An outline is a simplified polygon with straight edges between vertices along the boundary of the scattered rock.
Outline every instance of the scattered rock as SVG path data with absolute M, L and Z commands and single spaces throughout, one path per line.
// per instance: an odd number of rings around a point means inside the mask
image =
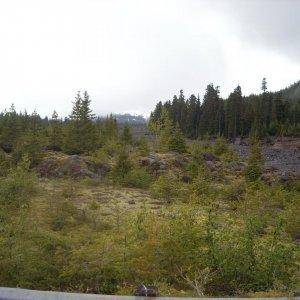
M 168 168 L 168 164 L 167 160 L 159 157 L 156 154 L 152 153 L 147 157 L 144 157 L 139 159 L 139 164 L 142 166 L 148 166 L 151 172 L 155 172 L 165 170 Z
M 246 163 L 237 161 L 232 161 L 228 163 L 228 168 L 233 171 L 236 172 L 242 172 L 244 171 L 246 167 Z
M 156 286 L 150 285 L 146 285 L 148 286 L 141 284 L 143 285 L 138 286 L 134 294 L 136 296 L 152 297 L 156 297 L 160 294 L 158 294 L 158 290 Z
M 150 162 L 149 158 L 145 157 L 143 157 L 139 159 L 139 163 L 140 165 L 145 167 L 148 166 L 149 166 Z
M 174 163 L 173 163 L 175 167 L 181 168 L 185 166 L 187 164 L 188 160 L 188 159 L 185 155 L 181 154 L 175 154 L 174 161 Z
M 283 137 L 282 138 L 278 138 L 274 141 L 273 146 L 272 148 L 277 149 L 281 149 L 279 150 L 286 149 L 296 149 L 300 150 L 300 139 L 295 138 Z
M 11 153 L 13 149 L 13 145 L 11 143 L 7 142 L 4 142 L 0 144 L 0 148 L 2 148 L 2 150 L 6 153 Z
M 165 160 L 163 159 L 159 161 L 159 169 L 162 170 L 166 170 L 168 167 L 168 162 Z
M 149 162 L 150 165 L 155 163 L 159 160 L 156 154 L 154 153 L 150 153 L 148 158 Z
M 190 176 L 186 175 L 183 175 L 181 178 L 181 180 L 185 183 L 190 183 L 191 181 L 191 180 Z
M 207 168 L 211 171 L 215 171 L 217 170 L 217 166 L 216 166 L 215 162 L 208 160 L 210 161 L 205 161 L 205 164 Z
M 261 180 L 265 182 L 265 183 L 270 185 L 273 181 L 274 183 L 274 175 L 273 177 L 271 173 L 263 173 L 261 176 Z
M 36 169 L 40 176 L 44 177 L 53 178 L 58 178 L 62 177 L 67 176 L 74 178 L 100 178 L 106 175 L 110 168 L 107 164 L 96 163 L 91 161 L 83 157 L 76 155 L 70 155 L 72 156 L 55 157 L 57 156 L 45 157 L 37 167 Z
M 263 155 L 265 160 L 265 166 L 275 169 L 271 171 L 290 172 L 295 173 L 298 177 L 300 174 L 300 152 L 299 148 L 300 140 L 295 138 L 289 143 L 285 142 L 283 147 L 282 143 L 280 146 L 277 141 L 273 146 L 267 145 L 263 145 L 262 150 Z M 244 159 L 248 157 L 250 150 L 250 145 L 233 145 L 234 148 L 238 155 Z
M 264 168 L 264 172 L 274 172 L 278 171 L 278 168 L 272 165 L 266 165 Z
M 282 183 L 286 183 L 295 179 L 295 177 L 293 173 L 289 172 L 282 172 L 279 176 L 279 181 Z
M 202 154 L 205 161 L 217 161 L 220 159 L 212 153 L 208 152 L 205 152 Z

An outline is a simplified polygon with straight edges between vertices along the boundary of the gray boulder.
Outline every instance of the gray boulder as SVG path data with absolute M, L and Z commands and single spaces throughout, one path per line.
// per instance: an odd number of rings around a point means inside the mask
M 202 155 L 204 160 L 207 161 L 218 161 L 219 159 L 217 156 L 212 153 L 208 152 L 204 152 Z

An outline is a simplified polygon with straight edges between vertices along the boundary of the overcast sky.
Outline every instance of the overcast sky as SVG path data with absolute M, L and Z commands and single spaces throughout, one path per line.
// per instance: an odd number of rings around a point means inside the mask
M 112 112 L 131 112 L 147 114 L 151 111 L 158 100 L 168 100 L 182 88 L 187 97 L 192 93 L 203 95 L 207 84 L 212 83 L 220 86 L 221 94 L 224 98 L 240 83 L 244 94 L 259 92 L 262 78 L 267 77 L 269 90 L 278 90 L 300 79 L 300 0 L 239 0 L 233 1 L 166 0 L 0 0 L 0 83 L 1 89 L 0 110 L 9 107 L 13 102 L 19 110 L 27 109 L 30 113 L 35 109 L 42 115 L 50 115 L 54 109 L 61 115 L 67 115 L 70 111 L 76 90 L 87 90 L 91 97 L 94 111 L 98 114 L 106 114 Z

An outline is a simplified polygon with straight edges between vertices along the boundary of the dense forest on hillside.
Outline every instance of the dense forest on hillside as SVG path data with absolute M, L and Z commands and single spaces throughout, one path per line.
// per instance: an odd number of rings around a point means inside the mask
M 91 109 L 91 100 L 87 92 L 77 92 L 69 118 L 61 119 L 55 111 L 51 118 L 42 118 L 36 113 L 17 112 L 14 106 L 0 114 L 0 286 L 105 294 L 133 295 L 136 287 L 141 284 L 156 285 L 161 296 L 273 296 L 292 295 L 299 284 L 297 276 L 299 256 L 299 176 L 265 164 L 265 158 L 260 140 L 255 135 L 246 141 L 250 155 L 241 158 L 227 139 L 219 136 L 211 142 L 207 137 L 189 142 L 182 133 L 194 138 L 201 135 L 234 132 L 236 136 L 252 130 L 245 119 L 222 117 L 216 113 L 221 102 L 224 110 L 242 99 L 243 106 L 251 98 L 240 98 L 240 89 L 226 102 L 218 98 L 218 89 L 210 85 L 203 104 L 193 100 L 200 119 L 181 114 L 175 121 L 170 112 L 172 104 L 167 102 L 162 108 L 158 120 L 153 113 L 150 125 L 157 138 L 152 140 L 146 136 L 135 138 L 129 125 L 118 126 L 116 119 L 111 115 L 104 119 L 95 117 Z M 279 119 L 279 109 L 276 113 L 276 126 L 286 125 L 287 115 Z M 183 93 L 173 104 L 181 103 L 184 110 L 191 101 L 184 101 Z M 288 129 L 299 125 L 297 120 L 290 117 Z M 259 96 L 253 96 L 257 101 L 272 95 L 266 92 Z M 293 116 L 293 109 L 288 109 L 288 115 Z M 192 119 L 200 126 L 193 127 Z M 299 153 L 295 147 L 294 156 Z
M 278 92 L 268 92 L 266 79 L 264 78 L 261 85 L 262 93 L 258 95 L 243 96 L 241 87 L 237 86 L 227 99 L 222 99 L 219 95 L 219 87 L 212 84 L 208 85 L 202 103 L 199 96 L 191 95 L 187 100 L 181 90 L 179 96 L 174 96 L 172 101 L 159 102 L 150 117 L 150 127 L 154 132 L 162 120 L 163 110 L 166 110 L 173 124 L 177 123 L 186 137 L 193 139 L 207 135 L 216 136 L 223 136 L 230 139 L 252 135 L 259 137 L 279 135 L 299 135 L 300 129 L 300 81 Z

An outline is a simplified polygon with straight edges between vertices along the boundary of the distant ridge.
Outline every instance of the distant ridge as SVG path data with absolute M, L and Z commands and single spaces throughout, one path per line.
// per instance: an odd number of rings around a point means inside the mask
M 126 113 L 124 114 L 113 114 L 113 115 L 116 119 L 119 124 L 127 123 L 130 124 L 146 124 L 147 122 L 146 118 L 144 116 L 140 115 L 134 115 Z
M 300 100 L 300 79 L 299 81 L 292 84 L 288 87 L 281 90 L 278 92 L 281 92 L 284 98 L 285 99 L 289 101 L 296 101 Z

